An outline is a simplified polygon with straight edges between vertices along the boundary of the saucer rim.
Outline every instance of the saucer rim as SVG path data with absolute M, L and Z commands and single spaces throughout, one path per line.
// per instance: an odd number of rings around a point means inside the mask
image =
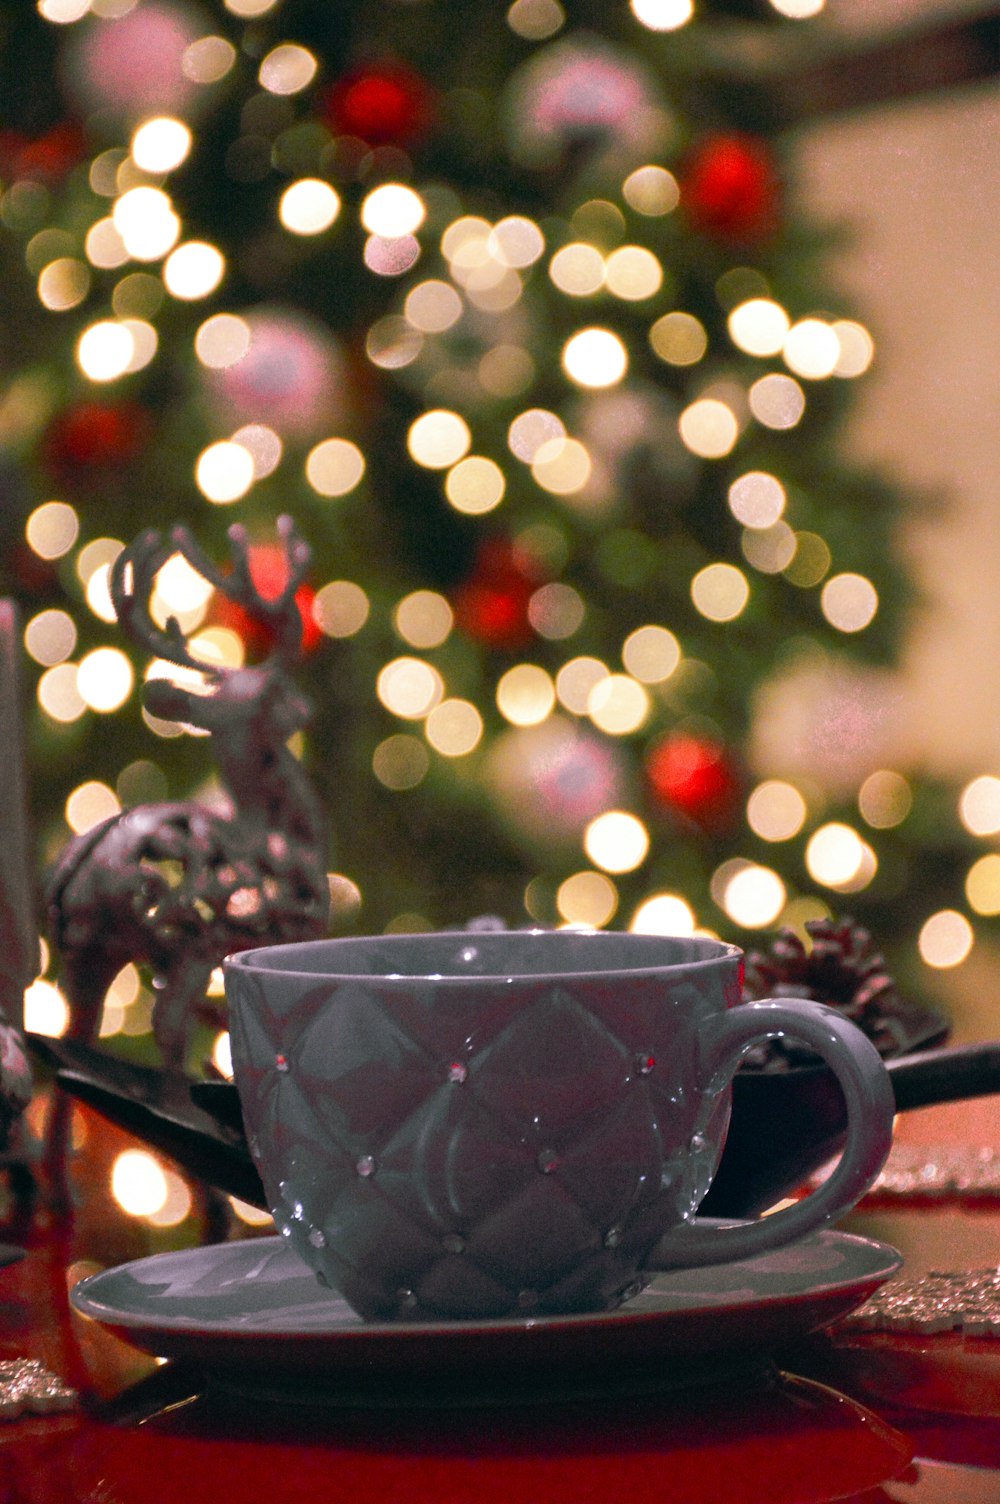
M 682 1323 L 717 1312 L 733 1318 L 743 1313 L 792 1308 L 827 1298 L 848 1300 L 857 1292 L 857 1306 L 901 1269 L 904 1261 L 899 1250 L 882 1240 L 831 1227 L 819 1229 L 798 1240 L 798 1245 L 834 1238 L 838 1247 L 847 1245 L 871 1258 L 872 1268 L 837 1278 L 819 1277 L 805 1288 L 790 1292 L 764 1292 L 741 1299 L 710 1301 L 693 1297 L 691 1304 L 643 1310 L 631 1301 L 609 1311 L 397 1322 L 365 1322 L 358 1316 L 357 1324 L 307 1328 L 234 1325 L 222 1318 L 217 1321 L 164 1316 L 103 1301 L 91 1291 L 139 1266 L 145 1268 L 156 1261 L 206 1255 L 211 1250 L 259 1249 L 262 1256 L 281 1251 L 301 1263 L 288 1241 L 279 1235 L 159 1252 L 105 1268 L 79 1281 L 70 1292 L 71 1305 L 81 1315 L 126 1336 L 159 1333 L 169 1338 L 196 1340 L 199 1335 L 237 1346 L 263 1340 L 307 1344 L 438 1341 L 453 1335 L 456 1339 L 501 1338 L 517 1333 L 586 1331 L 595 1325 L 624 1327 Z M 645 1292 L 657 1293 L 657 1282 L 692 1270 L 650 1268 Z M 759 1261 L 750 1259 L 712 1267 L 730 1269 Z M 330 1291 L 332 1299 L 344 1300 L 339 1291 Z M 309 1268 L 302 1262 L 303 1276 Z

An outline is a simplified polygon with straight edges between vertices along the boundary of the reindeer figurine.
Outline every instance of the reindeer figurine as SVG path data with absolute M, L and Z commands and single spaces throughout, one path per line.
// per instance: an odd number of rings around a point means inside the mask
M 50 929 L 64 962 L 64 983 L 71 1010 L 70 1036 L 91 1041 L 98 1031 L 104 995 L 114 976 L 128 962 L 149 963 L 157 990 L 152 1027 L 165 1066 L 182 1070 L 194 1021 L 211 973 L 226 954 L 258 944 L 308 939 L 325 932 L 329 903 L 320 805 L 286 741 L 309 720 L 310 706 L 288 679 L 300 647 L 302 624 L 295 596 L 310 561 L 310 550 L 287 516 L 277 522 L 288 565 L 288 579 L 277 598 L 263 598 L 252 579 L 247 531 L 238 524 L 229 529 L 231 570 L 219 569 L 183 527 L 174 528 L 166 543 L 155 529 L 144 532 L 116 559 L 109 585 L 118 620 L 133 640 L 168 662 L 203 675 L 208 694 L 157 678 L 147 682 L 143 698 L 150 714 L 206 730 L 230 806 L 221 811 L 193 802 L 168 802 L 138 806 L 113 816 L 70 842 L 55 866 L 49 889 Z M 158 569 L 177 551 L 222 594 L 271 627 L 274 646 L 264 663 L 237 668 L 211 667 L 192 656 L 175 616 L 161 629 L 152 618 L 150 601 Z

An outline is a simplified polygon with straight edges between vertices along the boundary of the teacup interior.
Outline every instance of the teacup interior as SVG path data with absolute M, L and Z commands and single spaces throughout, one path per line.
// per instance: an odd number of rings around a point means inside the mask
M 614 973 L 675 967 L 707 966 L 738 954 L 736 947 L 703 937 L 650 936 L 627 933 L 529 930 L 480 932 L 464 931 L 423 934 L 340 938 L 248 950 L 230 958 L 229 964 L 268 971 L 323 976 L 365 976 L 417 978 L 540 976 L 572 973 Z

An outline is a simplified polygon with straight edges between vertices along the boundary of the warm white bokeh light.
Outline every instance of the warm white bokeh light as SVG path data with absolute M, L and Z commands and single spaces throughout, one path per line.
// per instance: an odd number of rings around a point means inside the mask
M 585 831 L 583 843 L 585 852 L 594 865 L 605 871 L 617 874 L 633 871 L 643 863 L 649 851 L 650 839 L 648 829 L 637 816 L 623 810 L 610 810 L 590 821 Z
M 412 189 L 402 184 L 386 183 L 372 190 L 363 201 L 361 209 L 361 222 L 370 233 L 384 238 L 393 239 L 413 234 L 422 224 L 426 215 L 426 206 L 418 194 Z
M 286 188 L 279 201 L 278 216 L 282 225 L 291 232 L 303 236 L 317 235 L 329 228 L 338 217 L 342 202 L 335 189 L 324 180 L 313 178 L 302 178 Z
M 641 903 L 635 912 L 629 925 L 629 930 L 633 933 L 673 936 L 688 936 L 694 933 L 696 922 L 694 913 L 685 899 L 679 895 L 665 892 L 652 895 Z
M 944 909 L 930 916 L 923 925 L 918 936 L 918 949 L 922 960 L 928 965 L 936 969 L 949 969 L 959 965 L 966 960 L 971 951 L 974 941 L 974 934 L 971 924 L 965 916 L 953 909 Z
M 181 121 L 172 117 L 158 116 L 143 122 L 134 133 L 131 142 L 131 156 L 136 165 L 144 171 L 153 174 L 168 173 L 182 164 L 190 151 L 193 139 L 190 129 Z
M 987 836 L 1000 832 L 1000 778 L 994 775 L 981 775 L 970 781 L 961 792 L 958 809 L 961 822 L 970 833 L 977 836 Z
M 468 424 L 460 414 L 446 409 L 433 409 L 421 415 L 411 424 L 407 438 L 407 448 L 415 462 L 427 468 L 442 469 L 451 467 L 466 455 L 473 439 Z
M 568 376 L 580 385 L 587 388 L 598 389 L 614 385 L 623 378 L 628 368 L 628 353 L 622 340 L 611 330 L 593 327 L 579 331 L 566 343 L 562 355 L 562 365 Z
M 207 296 L 216 290 L 224 277 L 226 266 L 225 259 L 216 247 L 206 242 L 191 241 L 177 247 L 168 257 L 163 266 L 163 278 L 168 291 L 180 300 L 193 301 Z
M 230 504 L 245 495 L 255 481 L 254 457 L 242 445 L 229 441 L 219 441 L 205 448 L 196 463 L 195 478 L 199 489 L 209 502 L 222 505 Z

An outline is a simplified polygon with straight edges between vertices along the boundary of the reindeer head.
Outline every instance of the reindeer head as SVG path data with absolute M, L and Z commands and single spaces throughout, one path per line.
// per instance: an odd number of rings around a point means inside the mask
M 158 677 L 146 682 L 143 701 L 151 714 L 163 719 L 181 721 L 213 734 L 227 781 L 245 783 L 262 761 L 308 721 L 311 708 L 287 678 L 301 644 L 302 624 L 296 597 L 312 555 L 289 517 L 280 517 L 277 524 L 288 565 L 286 582 L 278 596 L 263 597 L 252 578 L 248 533 L 238 523 L 229 529 L 230 569 L 225 572 L 208 557 L 185 528 L 175 527 L 166 542 L 156 530 L 147 530 L 117 557 L 110 578 L 111 597 L 120 623 L 134 641 L 167 662 L 198 672 L 205 687 L 198 690 Z M 193 655 L 176 618 L 171 616 L 161 629 L 153 619 L 150 602 L 157 572 L 171 555 L 178 552 L 218 591 L 272 628 L 273 648 L 264 663 L 237 668 L 211 667 Z

